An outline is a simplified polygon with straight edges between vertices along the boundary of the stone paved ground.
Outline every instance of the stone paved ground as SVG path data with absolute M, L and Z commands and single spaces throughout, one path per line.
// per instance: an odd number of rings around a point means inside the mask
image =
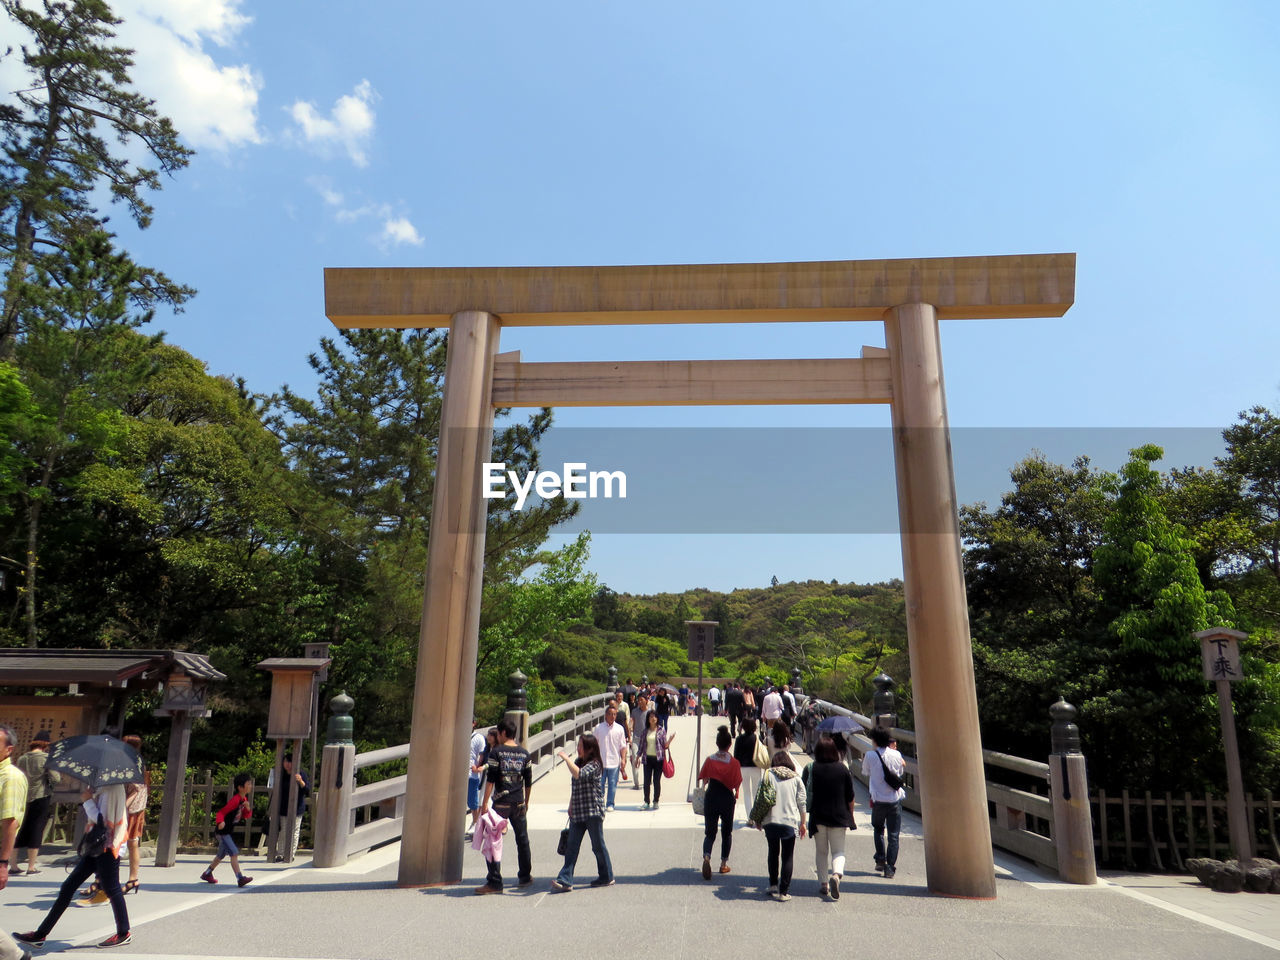
M 192 857 L 173 869 L 144 868 L 142 893 L 128 898 L 136 941 L 111 955 L 120 958 L 306 958 L 312 960 L 515 957 L 530 960 L 598 953 L 613 941 L 628 953 L 645 945 L 664 960 L 701 959 L 730 950 L 755 951 L 783 941 L 790 959 L 888 955 L 900 958 L 1040 960 L 1047 957 L 1275 960 L 1280 939 L 1272 935 L 1280 898 L 1245 894 L 1229 897 L 1173 887 L 1170 878 L 1123 878 L 1126 885 L 1083 888 L 1062 884 L 1014 859 L 999 858 L 998 900 L 976 903 L 929 896 L 924 887 L 923 851 L 918 821 L 907 818 L 897 879 L 888 882 L 871 871 L 871 839 L 864 812 L 850 842 L 849 876 L 838 904 L 818 899 L 810 843 L 799 841 L 792 902 L 782 904 L 764 898 L 765 846 L 762 835 L 746 828 L 735 831 L 731 874 L 705 882 L 700 878 L 701 828 L 682 800 L 683 777 L 669 782 L 669 798 L 656 813 L 641 811 L 634 792 L 620 791 L 619 810 L 607 821 L 606 834 L 618 879 L 615 887 L 551 894 L 547 882 L 560 865 L 554 852 L 567 795 L 556 771 L 535 790 L 531 832 L 536 884 L 489 898 L 472 894 L 485 872 L 478 854 L 468 852 L 463 884 L 435 889 L 396 889 L 395 845 L 372 853 L 337 871 L 248 863 L 256 883 L 240 891 L 225 883 L 212 888 L 196 880 L 202 861 Z M 33 928 L 52 898 L 61 875 L 48 870 L 37 877 L 16 879 L 0 895 L 0 920 L 8 930 Z M 105 955 L 82 947 L 112 933 L 109 907 L 70 910 L 42 954 L 72 958 Z M 586 843 L 578 877 L 585 884 L 595 867 Z

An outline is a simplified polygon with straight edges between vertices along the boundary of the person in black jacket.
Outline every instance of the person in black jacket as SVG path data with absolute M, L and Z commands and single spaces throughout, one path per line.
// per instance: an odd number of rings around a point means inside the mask
M 839 751 L 831 737 L 824 735 L 819 738 L 814 751 L 815 760 L 805 770 L 810 832 L 815 842 L 815 863 L 820 895 L 838 901 L 840 894 L 840 884 L 845 864 L 845 842 L 847 830 L 855 828 L 853 813 L 855 801 L 852 779 L 848 768 L 840 759 Z
M 275 813 L 277 818 L 276 842 L 269 854 L 274 862 L 291 862 L 295 856 L 299 839 L 302 820 L 311 787 L 309 778 L 305 771 L 293 771 L 293 753 L 285 753 L 282 762 L 283 776 L 278 788 L 278 801 Z M 289 832 L 289 801 L 292 790 L 291 783 L 297 783 L 297 802 L 293 830 Z

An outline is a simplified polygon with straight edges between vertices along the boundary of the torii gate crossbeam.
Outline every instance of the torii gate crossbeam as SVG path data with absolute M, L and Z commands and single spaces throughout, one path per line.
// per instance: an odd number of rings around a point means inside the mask
M 493 410 L 496 406 L 889 402 L 892 414 L 928 888 L 945 896 L 993 898 L 995 886 L 939 338 L 940 318 L 1061 317 L 1074 301 L 1075 254 L 763 264 L 518 268 L 341 268 L 325 270 L 326 314 L 339 327 L 446 327 L 450 329 L 413 720 L 399 878 L 402 886 L 457 882 L 462 876 L 464 779 L 474 688 L 484 546 L 482 464 L 490 455 Z M 866 348 L 860 359 L 558 364 L 523 364 L 516 355 L 497 354 L 501 326 L 803 321 L 883 321 L 887 348 Z

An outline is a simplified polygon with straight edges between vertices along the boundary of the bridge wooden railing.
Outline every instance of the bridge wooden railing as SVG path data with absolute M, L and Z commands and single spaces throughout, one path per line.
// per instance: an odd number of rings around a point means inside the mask
M 1026 858 L 1056 871 L 1061 867 L 1054 826 L 1054 804 L 1050 794 L 1051 769 L 1050 764 L 983 749 L 984 765 L 987 771 L 986 786 L 993 846 Z M 894 726 L 889 728 L 902 749 L 907 771 L 903 807 L 920 813 L 919 793 L 916 787 L 920 772 L 915 755 L 916 737 L 914 731 Z M 826 714 L 844 716 L 852 719 L 866 729 L 876 726 L 877 720 L 828 701 L 816 700 Z M 866 735 L 855 735 L 850 743 L 860 756 L 873 747 Z M 852 765 L 856 776 L 865 783 L 859 762 Z M 995 771 L 1003 771 L 1014 776 L 1002 776 Z
M 409 758 L 409 743 L 356 754 L 350 745 L 330 744 L 325 746 L 324 767 L 317 783 L 314 862 L 318 866 L 337 866 L 378 846 L 401 838 L 407 775 L 392 776 L 356 786 L 360 770 Z M 533 779 L 540 779 L 556 765 L 555 750 L 573 742 L 603 719 L 606 692 L 564 703 L 528 716 L 523 710 L 509 710 L 507 715 L 514 719 L 533 760 Z

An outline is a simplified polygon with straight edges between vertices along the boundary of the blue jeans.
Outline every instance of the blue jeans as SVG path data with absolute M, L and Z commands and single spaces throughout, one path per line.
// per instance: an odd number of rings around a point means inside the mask
M 606 881 L 613 878 L 611 860 L 604 841 L 602 828 L 603 818 L 596 817 L 583 821 L 570 821 L 568 843 L 564 864 L 557 878 L 558 882 L 568 886 L 573 886 L 574 872 L 584 834 L 590 835 L 592 849 L 596 859 L 599 880 Z
M 606 806 L 610 807 L 614 806 L 620 770 L 620 767 L 604 768 L 603 775 L 604 782 L 606 789 Z
M 886 864 L 890 867 L 895 867 L 898 853 L 901 822 L 901 800 L 890 803 L 875 802 L 872 806 L 872 824 L 874 835 L 874 858 L 877 864 Z M 887 826 L 888 841 L 886 850 L 884 835 Z

